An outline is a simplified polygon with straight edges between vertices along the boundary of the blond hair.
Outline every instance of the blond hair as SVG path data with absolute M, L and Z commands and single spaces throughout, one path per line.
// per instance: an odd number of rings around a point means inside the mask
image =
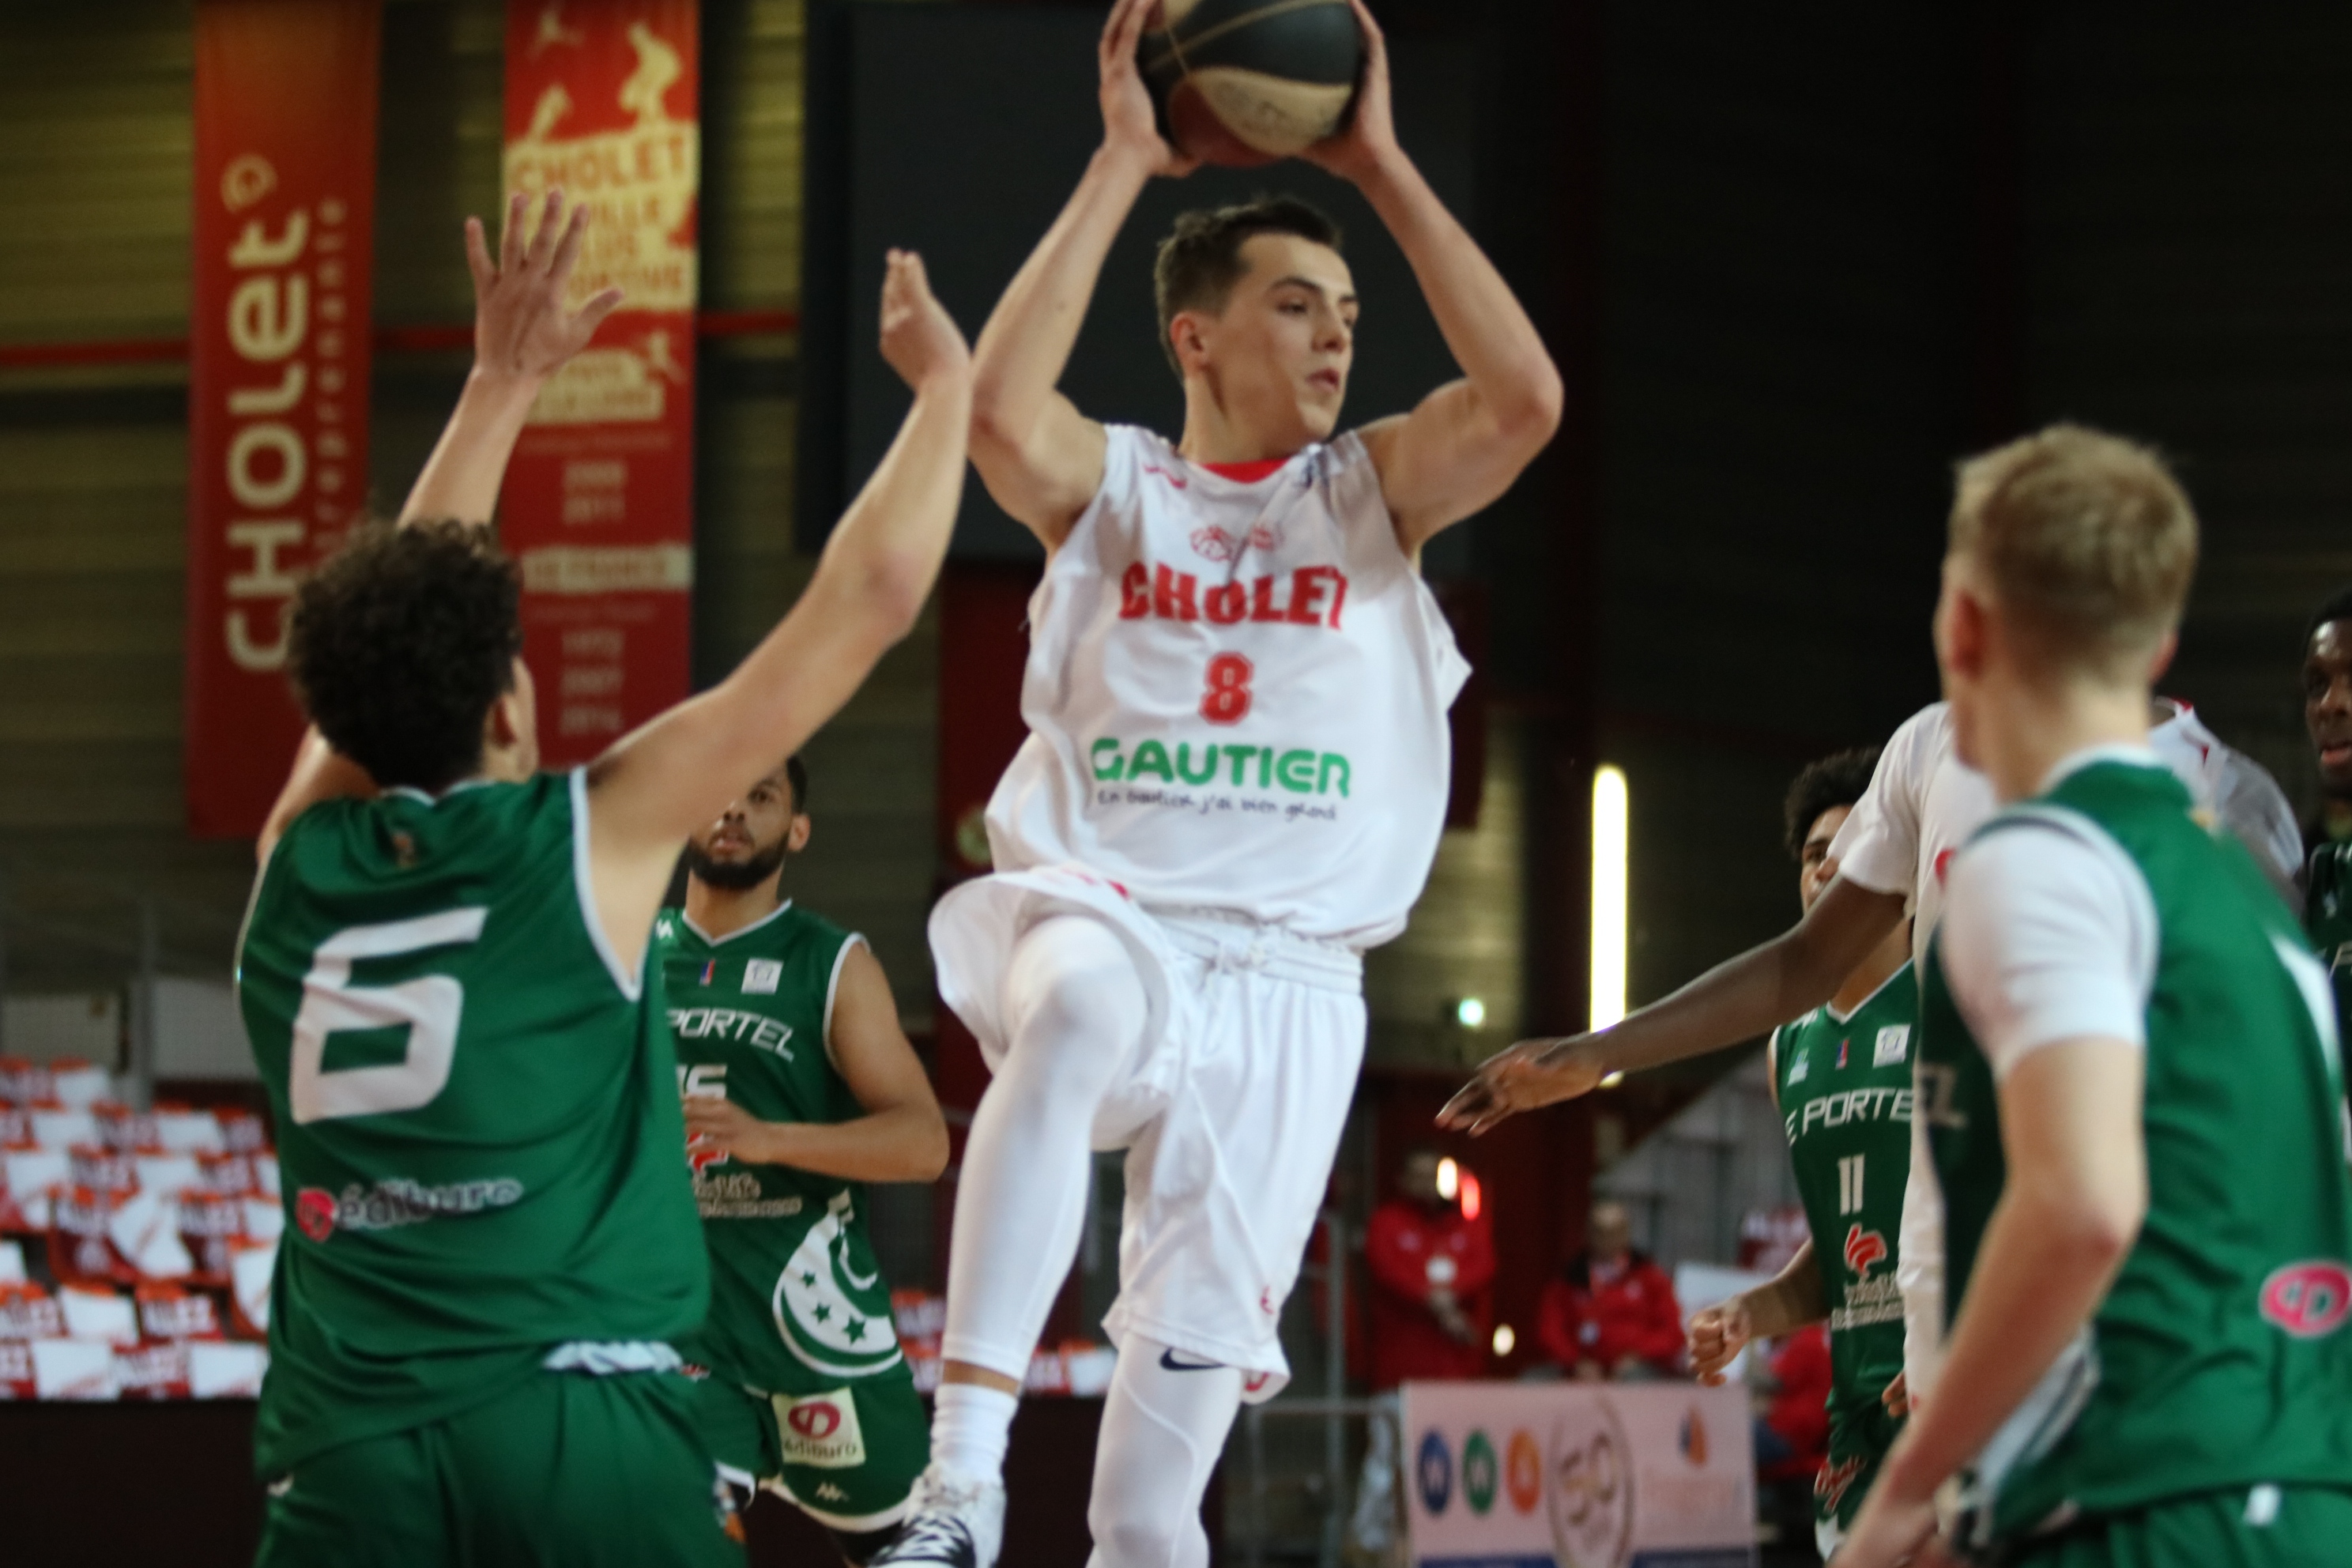
M 1974 563 L 2003 618 L 2036 660 L 2115 677 L 2158 645 L 2178 624 L 2195 572 L 2199 525 L 2189 499 L 2160 456 L 2149 447 L 2084 426 L 2061 423 L 1960 463 L 1949 527 L 1949 549 Z

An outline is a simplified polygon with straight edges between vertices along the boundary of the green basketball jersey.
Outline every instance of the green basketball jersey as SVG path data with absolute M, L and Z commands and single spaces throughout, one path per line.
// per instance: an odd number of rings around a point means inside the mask
M 239 1006 L 276 1118 L 287 1222 L 271 1296 L 270 1364 L 257 1426 L 258 1468 L 272 1476 L 326 1448 L 440 1419 L 501 1394 L 565 1345 L 595 1344 L 594 1365 L 660 1364 L 663 1343 L 695 1328 L 707 1304 L 707 1266 L 690 1231 L 691 1191 L 675 1154 L 684 1132 L 657 989 L 642 999 L 587 915 L 585 784 L 579 773 L 457 788 L 436 801 L 413 791 L 321 804 L 302 814 L 277 845 L 255 892 L 237 956 Z
M 2013 1537 L 2071 1517 L 2112 1514 L 2194 1494 L 2265 1483 L 2352 1486 L 2352 1201 L 2339 1133 L 2342 1080 L 2334 1009 L 2320 971 L 2248 854 L 2197 825 L 2186 790 L 2163 768 L 2101 760 L 2073 772 L 2043 797 L 1998 815 L 1981 832 L 2063 832 L 2126 858 L 2145 884 L 2159 931 L 2153 988 L 2146 1010 L 2145 1131 L 2149 1204 L 2139 1237 L 2092 1321 L 1975 1463 L 1969 1544 Z M 1947 1289 L 1957 1318 L 2005 1172 L 1993 1072 L 1964 1024 L 1942 970 L 1939 937 L 1922 991 L 1921 1096 L 1946 1208 Z
M 806 1394 L 839 1389 L 846 1380 L 904 1368 L 888 1293 L 869 1240 L 864 1184 L 776 1164 L 749 1163 L 697 1151 L 688 1153 L 712 1277 L 711 1308 L 694 1351 L 721 1376 L 765 1394 Z M 656 923 L 655 948 L 664 971 L 681 1092 L 721 1096 L 763 1121 L 836 1123 L 865 1114 L 828 1054 L 832 1005 L 842 964 L 856 937 L 789 902 L 754 924 L 712 942 L 697 931 L 680 910 L 665 910 Z
M 2306 931 L 2316 954 L 2330 974 L 2340 1020 L 2352 1020 L 2352 841 L 2324 844 L 2315 852 L 2308 865 L 2305 912 Z
M 1904 1366 L 1903 1302 L 1895 1282 L 1895 1246 L 1909 1169 L 1914 1030 L 1918 997 L 1912 967 L 1906 962 L 1849 1016 L 1842 1019 L 1825 1005 L 1773 1034 L 1775 1086 L 1826 1298 L 1833 1374 L 1829 1407 L 1833 1428 L 1864 1424 L 1873 1434 L 1892 1429 L 1880 1420 L 1882 1394 Z M 1848 1519 L 1861 1500 L 1861 1489 L 1837 1487 L 1823 1495 L 1830 1510 Z

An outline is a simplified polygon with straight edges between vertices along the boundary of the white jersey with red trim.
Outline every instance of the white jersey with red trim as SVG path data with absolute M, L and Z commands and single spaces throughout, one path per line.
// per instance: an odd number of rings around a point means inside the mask
M 1022 711 L 1032 733 L 992 796 L 986 823 L 999 871 L 1076 863 L 1116 882 L 1145 906 L 1220 910 L 1361 950 L 1394 938 L 1424 885 L 1442 830 L 1451 765 L 1446 712 L 1469 673 L 1435 600 L 1398 543 L 1370 456 L 1355 434 L 1302 450 L 1267 477 L 1247 483 L 1190 463 L 1159 436 L 1133 426 L 1108 426 L 1102 488 L 1051 561 L 1033 603 Z

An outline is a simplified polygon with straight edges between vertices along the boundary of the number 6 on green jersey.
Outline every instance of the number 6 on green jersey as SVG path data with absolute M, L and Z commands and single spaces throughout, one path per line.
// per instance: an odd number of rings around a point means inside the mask
M 344 928 L 319 946 L 304 980 L 302 1001 L 291 1031 L 289 1097 L 296 1123 L 415 1110 L 429 1104 L 447 1084 L 453 1063 L 464 994 L 461 982 L 446 975 L 423 975 L 385 986 L 353 985 L 351 973 L 355 961 L 395 957 L 479 941 L 488 910 L 479 906 L 393 922 Z M 323 1067 L 327 1040 L 332 1034 L 406 1028 L 403 1058 L 397 1063 L 330 1069 Z

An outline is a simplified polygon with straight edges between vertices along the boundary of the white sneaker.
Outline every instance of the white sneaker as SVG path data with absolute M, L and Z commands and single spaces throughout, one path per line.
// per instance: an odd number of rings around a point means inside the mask
M 868 1568 L 915 1568 L 919 1565 L 938 1565 L 941 1568 L 992 1568 L 1000 1553 L 1006 1501 L 1005 1489 L 1000 1481 L 973 1479 L 944 1471 L 934 1462 L 917 1480 L 908 1498 L 912 1509 L 894 1539 L 869 1560 Z

